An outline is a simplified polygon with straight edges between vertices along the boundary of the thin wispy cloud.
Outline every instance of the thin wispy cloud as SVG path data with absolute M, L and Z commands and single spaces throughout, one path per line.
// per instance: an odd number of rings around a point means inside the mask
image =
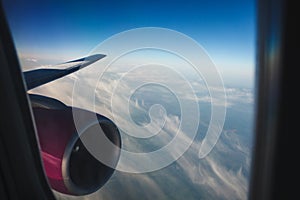
M 187 187 L 192 191 L 202 191 L 197 194 L 205 198 L 224 199 L 246 199 L 247 195 L 248 181 L 247 173 L 249 173 L 250 166 L 249 162 L 250 152 L 249 147 L 244 145 L 236 131 L 232 130 L 224 130 L 220 139 L 211 153 L 203 159 L 199 159 L 198 155 L 201 144 L 201 139 L 196 139 L 186 153 L 175 162 L 166 168 L 156 172 L 134 175 L 120 172 L 116 172 L 108 183 L 96 193 L 92 194 L 84 198 L 93 200 L 102 199 L 115 199 L 121 196 L 132 199 L 140 199 L 141 195 L 147 199 L 159 198 L 169 199 L 179 199 L 182 197 L 174 195 L 174 190 L 184 193 L 183 187 Z M 85 109 L 97 112 L 119 122 L 127 125 L 128 130 L 133 129 L 128 121 L 127 113 L 123 112 L 124 107 L 130 106 L 134 107 L 134 112 L 139 112 L 147 115 L 149 111 L 147 106 L 145 100 L 128 101 L 127 94 L 121 93 L 113 93 L 116 86 L 119 87 L 118 91 L 129 91 L 131 87 L 130 81 L 125 84 L 119 84 L 118 80 L 123 74 L 112 73 L 108 76 L 96 87 L 95 86 L 95 80 L 85 77 L 85 87 L 95 88 L 95 106 L 84 95 L 74 97 L 79 99 L 76 106 Z M 73 92 L 73 87 L 76 80 L 83 78 L 80 74 L 74 74 L 32 90 L 31 93 L 37 93 L 56 98 L 60 100 L 68 105 L 72 105 Z M 180 124 L 180 115 L 167 113 L 164 117 L 165 123 L 163 128 L 157 136 L 150 139 L 151 146 L 150 150 L 159 148 L 169 143 L 174 138 L 176 134 L 180 134 L 180 138 L 182 144 L 191 142 L 192 139 L 186 133 L 178 131 Z M 226 88 L 227 100 L 227 107 L 233 107 L 237 104 L 242 103 L 253 105 L 253 95 L 251 90 L 234 88 Z M 144 152 L 150 149 L 143 144 L 148 144 L 132 138 L 124 133 L 122 133 L 123 145 L 128 150 L 138 152 Z M 196 99 L 199 103 L 210 103 L 211 99 L 207 92 L 199 90 Z M 230 159 L 230 155 L 238 157 L 237 167 L 231 168 L 226 159 Z M 176 157 L 180 152 L 183 147 L 179 145 L 177 150 L 161 156 L 164 157 Z M 78 199 L 80 198 L 65 196 L 67 195 L 57 194 L 62 199 Z M 200 130 L 207 128 L 208 124 L 201 121 Z M 112 113 L 111 106 L 111 98 L 113 96 L 113 108 L 118 111 L 117 113 Z M 153 130 L 159 128 L 159 124 L 154 122 L 151 126 Z M 161 100 L 169 98 L 168 94 L 161 94 Z M 180 84 L 174 80 L 174 84 L 180 89 Z M 198 83 L 198 88 L 206 88 Z M 228 158 L 221 157 L 225 152 Z M 147 77 L 139 77 L 140 80 Z M 188 102 L 189 97 L 185 96 Z M 218 98 L 213 101 L 218 102 Z M 117 193 L 115 188 L 119 188 Z M 190 194 L 192 199 L 193 192 Z

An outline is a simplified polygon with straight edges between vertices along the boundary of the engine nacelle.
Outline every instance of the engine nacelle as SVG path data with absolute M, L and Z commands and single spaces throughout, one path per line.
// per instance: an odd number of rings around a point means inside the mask
M 79 113 L 81 118 L 85 120 L 83 122 L 86 127 L 82 133 L 80 133 L 80 137 L 89 134 L 99 134 L 93 132 L 95 127 L 100 125 L 106 136 L 111 142 L 120 148 L 102 149 L 115 167 L 119 160 L 121 144 L 121 138 L 118 129 L 114 123 L 106 117 L 97 114 L 98 121 L 95 122 L 95 114 L 88 111 L 77 108 L 73 108 L 69 107 L 57 100 L 39 95 L 30 95 L 34 115 L 40 144 L 42 157 L 46 174 L 50 184 L 53 189 L 64 194 L 77 195 L 84 195 L 92 193 L 96 191 L 106 183 L 114 172 L 114 168 L 107 166 L 99 161 L 86 149 L 78 135 L 74 122 L 72 113 L 72 109 Z

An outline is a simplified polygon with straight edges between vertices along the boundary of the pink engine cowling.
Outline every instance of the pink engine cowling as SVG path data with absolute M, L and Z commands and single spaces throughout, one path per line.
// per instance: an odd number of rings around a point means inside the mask
M 112 121 L 105 117 L 82 109 L 69 107 L 54 99 L 37 95 L 30 95 L 41 151 L 44 168 L 50 184 L 53 189 L 64 194 L 76 195 L 86 195 L 95 192 L 106 183 L 114 172 L 112 165 L 116 166 L 120 156 L 121 138 L 118 129 Z M 86 148 L 79 137 L 73 120 L 72 109 L 79 113 L 81 118 L 81 122 L 86 128 L 86 134 L 98 134 L 93 132 L 95 127 L 100 125 L 105 135 L 118 148 L 106 149 L 102 150 L 110 160 L 110 167 L 97 160 Z M 97 122 L 95 122 L 95 115 L 97 115 Z M 84 131 L 79 135 L 85 135 Z

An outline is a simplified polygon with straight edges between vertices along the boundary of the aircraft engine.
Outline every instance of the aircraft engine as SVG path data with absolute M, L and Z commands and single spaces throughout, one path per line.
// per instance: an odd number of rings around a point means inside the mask
M 36 125 L 44 168 L 50 184 L 53 189 L 61 193 L 78 196 L 85 195 L 95 192 L 105 184 L 112 175 L 115 170 L 111 167 L 117 165 L 120 156 L 121 140 L 120 134 L 115 124 L 109 119 L 101 115 L 77 108 L 72 108 L 55 99 L 38 95 L 30 95 L 30 97 Z M 96 130 L 99 125 L 108 139 L 118 148 L 106 148 L 97 147 L 105 154 L 106 158 L 110 159 L 110 167 L 97 160 L 86 148 L 83 144 L 81 138 L 86 137 L 93 140 L 95 134 L 99 134 Z M 79 135 L 75 127 L 73 118 L 72 109 L 79 114 L 82 129 Z M 95 115 L 98 120 L 95 123 Z

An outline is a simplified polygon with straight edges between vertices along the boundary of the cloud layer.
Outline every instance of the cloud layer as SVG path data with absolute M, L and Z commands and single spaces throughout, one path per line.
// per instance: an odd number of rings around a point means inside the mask
M 121 172 L 116 172 L 108 183 L 97 192 L 83 198 L 92 200 L 103 199 L 139 199 L 143 196 L 143 199 L 197 199 L 201 198 L 208 199 L 247 199 L 247 194 L 250 169 L 251 131 L 241 124 L 235 124 L 236 117 L 243 117 L 244 112 L 251 113 L 253 106 L 253 93 L 250 89 L 238 88 L 226 88 L 227 100 L 226 107 L 231 109 L 224 128 L 220 139 L 211 153 L 203 159 L 199 159 L 198 152 L 208 124 L 210 113 L 209 108 L 212 100 L 205 85 L 202 81 L 191 83 L 196 90 L 196 99 L 191 94 L 186 94 L 181 81 L 168 79 L 168 76 L 153 74 L 139 72 L 138 79 L 146 82 L 164 79 L 170 81 L 187 102 L 197 100 L 200 108 L 201 118 L 197 135 L 195 139 L 187 132 L 189 125 L 181 135 L 179 129 L 182 117 L 179 109 L 173 106 L 178 106 L 170 91 L 163 89 L 154 89 L 160 94 L 156 97 L 154 92 L 151 99 L 148 95 L 153 89 L 145 87 L 144 93 L 135 96 L 137 100 L 133 98 L 128 100 L 127 94 L 120 92 L 115 93 L 117 87 L 117 91 L 130 91 L 133 83 L 138 78 L 129 76 L 126 82 L 118 82 L 125 73 L 108 72 L 100 84 L 92 80 L 93 67 L 83 75 L 79 73 L 71 75 L 35 89 L 29 92 L 54 97 L 68 105 L 72 105 L 73 87 L 76 80 L 84 78 L 85 85 L 81 87 L 94 88 L 98 84 L 95 91 L 95 104 L 83 95 L 77 96 L 76 106 L 99 113 L 119 122 L 126 130 L 122 130 L 122 140 L 124 148 L 129 151 L 140 152 L 154 151 L 166 145 L 179 133 L 182 143 L 178 145 L 178 149 L 161 155 L 162 158 L 177 157 L 186 143 L 193 142 L 189 149 L 178 160 L 167 167 L 155 172 L 140 174 L 133 174 Z M 129 136 L 125 131 L 134 130 L 141 125 L 150 125 L 139 130 L 146 131 L 161 130 L 158 134 L 145 140 Z M 164 110 L 158 110 L 153 114 L 161 112 L 150 124 L 149 109 L 158 97 Z M 56 193 L 59 199 L 83 199 L 68 196 Z M 130 116 L 123 109 L 128 107 L 132 108 Z M 112 96 L 114 109 L 120 112 L 115 113 L 111 110 Z M 128 116 L 132 121 L 137 123 L 128 123 Z M 192 123 L 194 118 L 187 119 Z M 219 88 L 209 88 L 214 91 Z M 218 102 L 218 98 L 212 101 Z

